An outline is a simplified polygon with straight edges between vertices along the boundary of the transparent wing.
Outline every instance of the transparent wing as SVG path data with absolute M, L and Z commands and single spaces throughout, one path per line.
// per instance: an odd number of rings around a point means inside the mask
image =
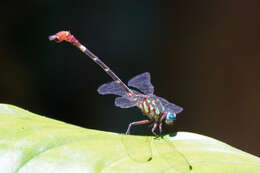
M 137 136 L 129 135 L 123 135 L 125 134 L 121 135 L 121 141 L 123 145 L 126 152 L 130 159 L 139 163 L 147 163 L 151 161 L 152 157 L 152 152 L 151 143 L 152 137 Z
M 191 172 L 192 168 L 192 166 L 188 160 L 183 153 L 179 152 L 176 148 L 173 142 L 174 141 L 170 141 L 163 136 L 159 136 L 161 137 L 154 138 L 153 143 L 155 144 L 155 148 L 159 154 L 160 158 L 161 158 L 170 166 L 168 169 L 169 172 L 173 171 L 174 172 L 187 173 Z
M 125 149 L 126 153 L 129 157 L 131 159 L 139 164 L 145 164 L 146 166 L 153 165 L 158 172 L 167 172 L 190 173 L 192 170 L 192 166 L 188 160 L 183 153 L 179 152 L 172 141 L 170 141 L 164 137 L 143 136 L 123 135 L 122 134 L 121 139 L 122 143 Z M 156 163 L 160 163 L 159 165 Z M 154 165 L 158 165 L 158 167 L 156 166 Z
M 138 101 L 130 101 L 128 97 L 126 96 L 124 97 L 117 97 L 115 100 L 115 104 L 117 107 L 124 108 L 128 108 L 136 106 L 138 103 Z
M 97 90 L 99 94 L 104 95 L 109 94 L 113 94 L 117 95 L 122 96 L 126 95 L 126 93 L 116 82 L 112 81 L 113 82 L 106 83 L 100 86 Z
M 154 90 L 154 88 L 152 84 L 151 83 L 151 79 L 150 74 L 149 72 L 145 72 L 145 73 L 140 74 L 134 77 L 128 81 L 128 86 L 134 87 L 138 89 L 144 93 L 145 94 L 153 94 Z
M 162 103 L 164 107 L 173 111 L 177 114 L 183 111 L 183 108 L 167 101 L 167 100 L 161 97 L 159 97 L 157 96 Z

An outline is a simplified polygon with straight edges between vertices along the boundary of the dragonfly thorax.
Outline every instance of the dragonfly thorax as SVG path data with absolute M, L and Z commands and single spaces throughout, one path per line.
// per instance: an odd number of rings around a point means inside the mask
M 147 95 L 145 97 L 144 95 L 143 101 L 141 103 L 137 105 L 148 118 L 155 121 L 159 121 L 160 118 L 165 109 L 160 100 L 156 97 L 152 95 L 151 96 Z

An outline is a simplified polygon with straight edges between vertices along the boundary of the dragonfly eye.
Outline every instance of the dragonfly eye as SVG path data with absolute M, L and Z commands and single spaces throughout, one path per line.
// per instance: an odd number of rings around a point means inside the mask
M 175 118 L 176 118 L 176 114 L 171 112 L 168 112 L 166 116 L 166 121 L 165 119 L 166 124 L 172 124 Z

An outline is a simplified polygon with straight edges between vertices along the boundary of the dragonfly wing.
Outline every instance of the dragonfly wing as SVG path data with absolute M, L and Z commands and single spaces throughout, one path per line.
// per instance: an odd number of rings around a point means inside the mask
M 170 141 L 163 136 L 161 136 L 153 140 L 154 145 L 155 143 L 155 148 L 159 154 L 159 157 L 163 159 L 168 166 L 169 164 L 169 170 L 174 170 L 174 172 L 187 173 L 191 172 L 192 168 L 192 166 L 189 161 L 185 156 L 184 154 L 178 151 L 173 143 L 173 141 Z
M 138 89 L 144 93 L 145 94 L 153 94 L 154 90 L 154 88 L 152 84 L 151 83 L 151 79 L 150 74 L 149 72 L 145 72 L 145 73 L 140 74 L 134 77 L 128 81 L 128 86 L 134 87 Z
M 186 173 L 190 173 L 192 169 L 192 166 L 189 161 L 185 156 L 184 154 L 178 151 L 173 143 L 173 142 L 168 140 L 163 137 L 157 137 L 157 138 L 150 136 L 138 136 L 126 135 L 122 135 L 121 138 L 122 143 L 127 155 L 128 155 L 130 159 L 141 164 L 152 165 L 156 162 L 160 161 L 160 168 L 162 168 L 162 170 L 156 172 L 171 172 Z
M 125 150 L 130 159 L 131 159 L 136 162 L 141 163 L 146 163 L 152 160 L 152 152 L 151 143 L 152 137 L 137 136 L 129 135 L 122 135 L 121 138 L 121 143 L 122 143 Z M 137 146 L 139 147 L 136 147 Z
M 161 97 L 159 97 L 157 96 L 162 103 L 164 107 L 173 111 L 177 114 L 183 111 L 183 108 L 167 101 L 167 100 Z
M 113 94 L 117 95 L 122 96 L 126 95 L 126 93 L 116 82 L 112 81 L 113 82 L 106 83 L 100 86 L 97 90 L 99 94 L 104 95 L 109 94 Z
M 127 97 L 117 97 L 115 100 L 115 104 L 117 107 L 124 108 L 128 108 L 136 106 L 138 103 L 138 101 L 132 101 Z

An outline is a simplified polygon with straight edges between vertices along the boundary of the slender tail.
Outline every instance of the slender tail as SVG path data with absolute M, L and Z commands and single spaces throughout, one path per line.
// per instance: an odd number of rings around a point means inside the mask
M 120 79 L 105 63 L 89 50 L 83 45 L 68 31 L 61 31 L 53 35 L 49 36 L 49 40 L 59 42 L 66 41 L 72 44 L 78 48 L 85 54 L 89 57 L 103 69 L 118 85 L 124 89 L 129 96 L 133 96 L 135 95 Z

